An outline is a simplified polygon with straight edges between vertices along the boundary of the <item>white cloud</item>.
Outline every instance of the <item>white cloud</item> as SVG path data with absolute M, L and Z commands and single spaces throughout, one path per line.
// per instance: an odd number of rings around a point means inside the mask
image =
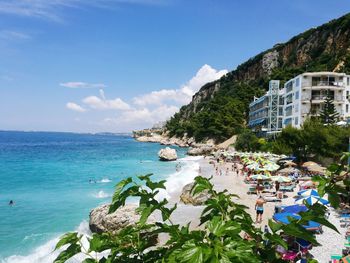
M 100 95 L 101 97 L 94 96 L 90 96 L 83 99 L 83 103 L 84 103 L 90 107 L 90 108 L 98 110 L 126 110 L 130 109 L 130 106 L 120 98 L 110 99 L 111 100 L 106 99 L 103 90 L 100 90 Z
M 167 101 L 168 102 L 172 101 L 178 104 L 187 104 L 191 101 L 192 97 L 203 85 L 207 83 L 218 79 L 224 75 L 229 71 L 225 70 L 217 70 L 206 64 L 199 69 L 199 70 L 194 77 L 185 84 L 178 89 L 165 89 L 157 91 L 154 91 L 150 93 L 136 97 L 133 100 L 134 103 L 139 106 L 154 105 L 159 105 Z
M 77 82 L 66 82 L 64 83 L 60 83 L 60 86 L 70 88 L 76 89 L 79 88 L 105 88 L 106 86 L 105 84 L 99 83 L 95 83 Z
M 105 123 L 115 125 L 140 125 L 145 127 L 150 126 L 158 122 L 163 121 L 168 119 L 180 109 L 175 106 L 162 105 L 152 110 L 148 109 L 150 108 L 132 109 L 123 112 L 118 116 L 114 118 L 105 118 L 104 121 Z
M 1 39 L 12 40 L 26 40 L 31 38 L 31 36 L 22 32 L 10 30 L 1 30 L 0 33 L 0 37 Z
M 135 4 L 156 5 L 160 5 L 169 0 L 0 0 L 0 13 L 8 14 L 25 17 L 32 17 L 45 19 L 57 22 L 63 22 L 60 11 L 65 8 L 79 8 L 83 7 L 104 8 L 113 8 L 116 6 L 123 4 Z
M 71 102 L 69 102 L 66 104 L 66 108 L 71 110 L 74 111 L 80 112 L 84 112 L 87 110 L 85 109 L 79 105 L 75 103 Z

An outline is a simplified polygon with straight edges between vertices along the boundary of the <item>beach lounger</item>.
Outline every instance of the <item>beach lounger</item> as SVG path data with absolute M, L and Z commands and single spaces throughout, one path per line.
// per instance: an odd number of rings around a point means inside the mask
M 285 192 L 292 192 L 294 190 L 295 186 L 294 185 L 291 185 L 287 186 L 281 186 L 279 190 Z
M 333 254 L 332 256 L 331 254 L 331 261 L 329 262 L 334 263 L 338 263 L 339 261 L 342 257 L 342 255 Z
M 265 196 L 263 197 L 266 202 L 281 202 L 282 200 L 273 195 L 269 196 Z
M 295 259 L 298 255 L 298 253 L 293 251 L 288 251 L 282 255 L 282 259 L 285 260 L 290 260 L 290 261 Z

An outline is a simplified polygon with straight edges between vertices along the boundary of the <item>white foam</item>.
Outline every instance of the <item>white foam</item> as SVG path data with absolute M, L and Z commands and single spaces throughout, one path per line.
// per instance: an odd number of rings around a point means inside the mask
M 56 245 L 59 240 L 60 235 L 44 244 L 44 245 L 38 247 L 28 255 L 24 256 L 20 255 L 14 255 L 7 258 L 1 260 L 1 263 L 52 263 L 62 250 L 54 251 Z M 87 243 L 86 236 L 91 236 L 91 233 L 89 229 L 88 222 L 84 220 L 78 227 L 76 230 L 79 233 L 84 235 L 83 241 L 84 247 Z M 73 263 L 82 262 L 85 257 L 83 254 L 79 254 L 66 262 Z
M 199 161 L 204 157 L 200 156 L 190 156 L 178 160 L 181 167 L 178 171 L 169 175 L 166 179 L 167 180 L 165 184 L 167 190 L 161 190 L 157 196 L 157 199 L 160 200 L 164 198 L 169 199 L 176 193 L 182 190 L 185 185 L 192 182 L 194 178 L 198 175 L 199 171 Z
M 108 183 L 113 181 L 107 178 L 103 178 L 103 179 L 97 182 L 102 183 Z
M 112 197 L 112 195 L 107 193 L 102 190 L 101 190 L 97 193 L 92 195 L 96 198 L 101 199 Z

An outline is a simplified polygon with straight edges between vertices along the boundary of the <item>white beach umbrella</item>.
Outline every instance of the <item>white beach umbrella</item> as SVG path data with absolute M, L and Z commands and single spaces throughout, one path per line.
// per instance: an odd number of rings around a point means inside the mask
M 280 176 L 281 175 L 277 176 L 273 176 L 272 175 L 271 180 L 276 181 L 282 183 L 287 182 L 291 182 L 291 179 L 290 178 L 285 176 Z

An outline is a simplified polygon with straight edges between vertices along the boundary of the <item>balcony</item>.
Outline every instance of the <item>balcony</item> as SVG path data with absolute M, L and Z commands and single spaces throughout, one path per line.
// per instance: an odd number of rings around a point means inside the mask
M 302 100 L 303 103 L 309 103 L 311 99 L 312 101 L 312 103 L 323 103 L 327 96 L 325 95 L 314 95 L 310 96 L 310 95 L 308 96 L 302 96 L 301 100 Z M 343 96 L 334 96 L 332 98 L 335 103 L 344 103 L 344 99 Z
M 312 86 L 315 87 L 320 87 L 329 86 L 333 87 L 331 86 L 338 87 L 344 87 L 344 83 L 343 82 L 329 81 L 312 81 Z

